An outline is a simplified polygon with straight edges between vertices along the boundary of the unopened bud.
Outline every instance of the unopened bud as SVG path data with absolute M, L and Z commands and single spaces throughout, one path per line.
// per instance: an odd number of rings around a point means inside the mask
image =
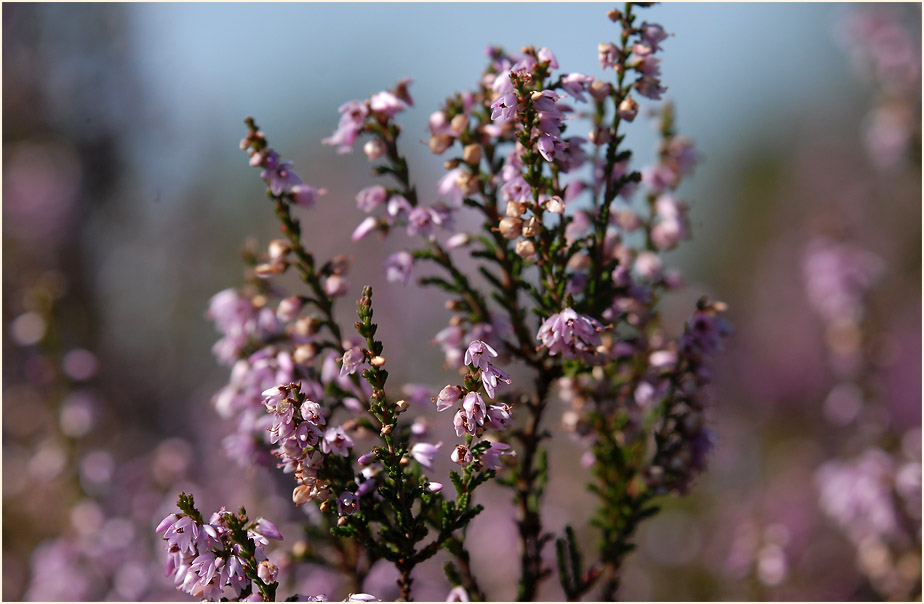
M 541 91 L 533 91 L 530 96 L 531 101 L 537 101 L 542 98 L 543 95 Z
M 295 331 L 297 335 L 304 336 L 310 336 L 316 333 L 319 323 L 317 320 L 311 317 L 304 317 L 297 320 L 295 324 Z
M 295 350 L 293 356 L 294 361 L 298 364 L 306 365 L 311 363 L 315 357 L 317 352 L 317 348 L 316 345 L 310 343 L 308 344 L 300 345 Z
M 541 223 L 537 217 L 533 216 L 527 222 L 523 227 L 522 232 L 523 237 L 534 237 L 538 235 L 540 231 L 541 227 Z
M 519 218 L 514 218 L 506 217 L 501 220 L 498 227 L 500 234 L 505 238 L 509 240 L 515 239 L 519 236 L 522 222 Z
M 370 360 L 370 364 L 375 368 L 379 368 L 385 365 L 386 362 L 384 357 L 376 355 Z
M 311 497 L 311 487 L 304 485 L 300 485 L 294 488 L 292 499 L 296 506 L 299 506 L 310 501 Z
M 286 265 L 275 263 L 277 264 L 268 263 L 263 263 L 256 266 L 254 270 L 257 276 L 261 278 L 267 278 L 282 273 Z
M 338 518 L 337 524 L 340 528 L 344 526 L 349 522 L 348 517 L 349 516 L 340 516 L 342 517 Z
M 454 131 L 462 133 L 468 126 L 468 117 L 464 114 L 459 114 L 454 117 L 450 122 L 450 128 Z
M 363 148 L 365 154 L 370 161 L 378 158 L 384 154 L 385 150 L 385 146 L 379 139 L 373 139 L 366 142 Z
M 463 150 L 463 161 L 472 165 L 476 165 L 480 163 L 482 156 L 482 151 L 480 146 L 474 143 L 465 146 Z
M 277 239 L 270 242 L 268 246 L 268 254 L 270 263 L 276 264 L 284 260 L 287 255 L 291 250 L 291 245 L 286 240 Z
M 506 216 L 513 218 L 518 218 L 524 214 L 526 210 L 526 204 L 521 202 L 512 201 L 507 204 L 506 210 Z
M 599 146 L 605 144 L 611 140 L 611 134 L 609 128 L 598 126 L 593 129 L 589 134 L 589 139 L 592 144 Z
M 380 433 L 383 436 L 387 436 L 391 434 L 392 430 L 392 426 L 390 424 L 386 424 L 382 426 Z
M 525 259 L 532 258 L 535 254 L 536 249 L 535 245 L 532 241 L 528 240 L 521 240 L 516 243 L 515 249 L 516 253 L 521 257 Z
M 443 165 L 444 169 L 449 170 L 455 169 L 459 165 L 460 161 L 456 158 L 449 160 L 445 161 Z
M 453 138 L 449 135 L 441 134 L 443 135 L 433 136 L 429 139 L 428 146 L 431 152 L 438 155 L 444 153 L 453 142 Z
M 596 80 L 591 84 L 589 92 L 596 101 L 600 102 L 606 99 L 612 93 L 612 86 L 608 83 L 602 80 Z
M 628 96 L 618 105 L 618 113 L 620 118 L 629 122 L 632 122 L 636 117 L 638 110 L 638 105 L 634 99 L 630 96 Z
M 611 21 L 616 22 L 622 19 L 622 14 L 619 10 L 614 8 L 606 14 Z
M 410 407 L 406 400 L 402 399 L 395 403 L 397 413 L 403 413 Z

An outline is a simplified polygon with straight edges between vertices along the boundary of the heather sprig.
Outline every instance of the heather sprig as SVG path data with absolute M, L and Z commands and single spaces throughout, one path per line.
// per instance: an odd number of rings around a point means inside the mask
M 239 420 L 238 434 L 225 446 L 246 461 L 271 452 L 283 472 L 294 474 L 294 503 L 317 505 L 321 515 L 305 532 L 339 554 L 339 566 L 311 557 L 347 573 L 358 591 L 371 564 L 383 558 L 396 566 L 401 598 L 411 599 L 414 568 L 444 548 L 454 559 L 443 567 L 458 597 L 485 598 L 470 565 L 464 530 L 483 508 L 474 502 L 476 487 L 494 478 L 513 491 L 520 547 L 518 598 L 531 601 L 552 571 L 543 561 L 544 546 L 556 537 L 542 528 L 542 498 L 552 468 L 544 442 L 554 435 L 542 421 L 556 397 L 565 404 L 561 419 L 583 442 L 599 507 L 593 521 L 601 536 L 598 557 L 585 569 L 571 526 L 556 542 L 560 583 L 569 599 L 581 598 L 603 580 L 602 595 L 615 597 L 622 563 L 638 523 L 656 512 L 655 496 L 685 493 L 704 465 L 714 439 L 705 419 L 711 359 L 730 330 L 722 317 L 725 305 L 701 300 L 681 336 L 671 336 L 661 323 L 658 300 L 680 285 L 679 275 L 666 268 L 661 255 L 689 236 L 688 205 L 677 196 L 677 188 L 699 159 L 689 140 L 676 133 L 673 107 L 667 103 L 659 113 L 660 146 L 655 164 L 634 171 L 621 127 L 635 120 L 640 108 L 633 95 L 657 101 L 663 93 L 658 54 L 668 36 L 658 24 L 637 21 L 635 4 L 607 14 L 619 28 L 619 42 L 599 45 L 600 67 L 615 75 L 613 81 L 562 71 L 552 49 L 525 47 L 517 54 L 489 47 L 488 64 L 476 88 L 453 95 L 429 118 L 429 150 L 448 155 L 445 174 L 431 190 L 415 183 L 400 143 L 399 115 L 413 103 L 408 81 L 341 106 L 338 129 L 323 142 L 346 154 L 359 142 L 381 181 L 351 194 L 365 216 L 353 233 L 354 242 L 376 231 L 388 236 L 402 229 L 415 244 L 384 259 L 387 280 L 405 285 L 428 264 L 439 272 L 417 276 L 417 284 L 446 292 L 450 324 L 433 337 L 460 378 L 433 396 L 437 413 L 450 409 L 456 444 L 426 442 L 416 422 L 402 421 L 411 404 L 391 395 L 383 343 L 376 339 L 371 287 L 362 290 L 354 336 L 345 337 L 333 314 L 334 299 L 347 293 L 349 261 L 341 255 L 320 266 L 303 244 L 294 206 L 311 209 L 325 190 L 306 185 L 269 145 L 251 118 L 242 145 L 264 181 L 284 238 L 271 242 L 264 256 L 250 255 L 253 277 L 245 291 L 228 290 L 213 299 L 210 315 L 224 334 L 215 355 L 233 367 L 231 383 L 215 398 L 220 413 Z M 308 292 L 287 293 L 273 281 L 294 266 Z M 459 467 L 448 475 L 454 497 L 431 474 L 440 455 Z M 476 233 L 456 230 L 456 216 L 474 210 L 483 221 Z M 458 260 L 458 253 L 471 255 L 487 287 L 479 286 Z M 518 362 L 534 374 L 531 380 L 511 379 L 506 365 Z M 585 120 L 592 126 L 586 138 L 573 133 Z M 644 189 L 641 204 L 634 201 L 636 189 Z

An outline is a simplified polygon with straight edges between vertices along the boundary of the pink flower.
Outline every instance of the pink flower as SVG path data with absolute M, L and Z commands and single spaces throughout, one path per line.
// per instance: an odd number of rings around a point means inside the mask
M 515 117 L 517 106 L 517 99 L 516 94 L 511 92 L 501 95 L 491 103 L 492 110 L 491 119 L 498 122 L 506 122 L 511 120 Z
M 496 469 L 501 468 L 503 464 L 499 460 L 500 456 L 505 455 L 515 455 L 514 451 L 508 451 L 511 447 L 507 444 L 503 443 L 491 443 L 490 447 L 482 453 L 481 460 L 487 469 Z
M 462 389 L 458 386 L 448 385 L 440 391 L 436 400 L 436 408 L 438 412 L 452 407 L 462 399 Z
M 370 99 L 370 107 L 372 111 L 386 115 L 390 118 L 395 116 L 399 112 L 407 108 L 407 105 L 390 92 L 383 91 L 373 95 Z
M 318 189 L 304 184 L 297 184 L 288 189 L 292 202 L 296 205 L 308 208 L 314 208 L 317 202 L 317 198 L 327 193 L 327 188 L 322 188 Z
M 349 449 L 353 447 L 354 442 L 344 431 L 342 427 L 331 427 L 324 433 L 324 437 L 321 443 L 322 452 L 326 454 L 333 454 L 345 457 L 349 455 Z
M 341 106 L 338 110 L 341 116 L 337 129 L 331 137 L 322 140 L 323 145 L 337 145 L 337 152 L 342 154 L 351 152 L 356 139 L 364 126 L 368 110 L 364 103 L 357 101 L 351 101 Z
M 342 359 L 342 366 L 340 370 L 340 377 L 353 374 L 364 363 L 365 359 L 364 353 L 362 351 L 359 347 L 354 347 L 344 352 Z
M 485 357 L 486 353 L 490 358 L 499 356 L 495 349 L 483 341 L 475 339 L 471 342 L 466 350 L 464 358 L 464 364 L 472 366 L 478 369 L 485 370 L 489 365 L 488 357 Z
M 421 442 L 412 446 L 410 450 L 410 455 L 422 466 L 429 470 L 433 470 L 432 464 L 434 459 L 443 443 L 440 442 L 435 445 Z
M 458 445 L 453 451 L 451 455 L 451 459 L 453 462 L 463 466 L 469 465 L 473 460 L 473 456 L 469 448 L 464 445 Z
M 387 191 L 382 185 L 374 185 L 363 189 L 356 195 L 357 207 L 364 212 L 370 212 L 379 206 L 385 203 L 387 196 Z
M 359 241 L 378 228 L 378 221 L 375 217 L 369 216 L 362 221 L 354 231 L 351 236 L 351 240 L 355 242 Z
M 562 311 L 551 316 L 543 322 L 537 335 L 543 346 L 549 349 L 549 355 L 561 355 L 566 359 L 572 360 L 593 355 L 596 347 L 600 345 L 600 338 L 599 333 L 603 328 L 596 320 L 585 315 L 580 315 L 570 308 L 566 308 Z
M 390 282 L 398 282 L 407 285 L 410 279 L 411 273 L 413 266 L 413 258 L 411 254 L 406 251 L 399 251 L 389 256 L 384 263 L 386 274 L 386 279 Z

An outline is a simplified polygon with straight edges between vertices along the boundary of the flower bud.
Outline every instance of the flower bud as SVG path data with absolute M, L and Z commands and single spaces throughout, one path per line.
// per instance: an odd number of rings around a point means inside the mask
M 294 489 L 292 499 L 296 506 L 299 506 L 306 503 L 312 499 L 311 487 L 304 485 L 299 485 Z
M 445 161 L 443 165 L 444 169 L 449 170 L 455 169 L 459 165 L 460 161 L 456 158 Z
M 534 237 L 538 235 L 540 231 L 541 227 L 541 223 L 537 217 L 533 216 L 528 221 L 523 227 L 522 232 L 523 237 Z
M 375 368 L 379 368 L 385 365 L 386 361 L 384 357 L 376 355 L 370 360 L 370 364 Z
M 310 343 L 308 344 L 300 345 L 294 350 L 293 357 L 295 363 L 303 365 L 310 364 L 314 359 L 317 353 L 317 349 L 316 345 Z
M 441 492 L 443 488 L 443 484 L 436 482 L 429 482 L 427 485 L 426 490 L 431 493 L 437 493 Z
M 450 122 L 450 126 L 451 130 L 461 133 L 468 127 L 468 116 L 464 114 L 459 114 L 454 117 Z
M 365 154 L 369 160 L 375 160 L 384 154 L 385 150 L 385 146 L 379 139 L 373 139 L 366 142 L 363 148 Z
M 618 113 L 620 118 L 629 122 L 632 122 L 636 117 L 638 110 L 638 105 L 631 96 L 627 96 L 618 106 Z
M 392 430 L 392 426 L 390 424 L 386 424 L 382 426 L 380 433 L 383 436 L 387 436 L 391 434 Z
M 285 260 L 287 255 L 291 250 L 291 245 L 286 240 L 277 239 L 270 242 L 268 246 L 268 255 L 270 263 L 275 264 L 279 263 Z
M 402 399 L 395 403 L 396 411 L 398 413 L 402 413 L 406 411 L 410 407 L 406 400 Z
M 338 518 L 337 524 L 340 528 L 344 526 L 349 522 L 348 517 L 349 516 L 342 516 Z
M 614 8 L 606 14 L 611 21 L 616 22 L 622 19 L 623 15 L 619 10 Z
M 589 139 L 592 144 L 599 146 L 605 144 L 611 140 L 611 134 L 609 128 L 601 126 L 597 126 L 589 134 Z
M 501 235 L 506 239 L 511 240 L 515 239 L 519 236 L 522 222 L 519 218 L 514 218 L 506 217 L 500 221 L 498 229 Z
M 261 278 L 267 278 L 282 273 L 285 268 L 285 264 L 279 264 L 263 263 L 256 266 L 254 270 L 256 275 Z
M 607 82 L 600 80 L 595 80 L 591 85 L 589 91 L 591 95 L 596 101 L 601 102 L 607 98 L 612 93 L 612 86 Z
M 526 210 L 526 204 L 521 202 L 512 201 L 507 204 L 506 210 L 506 216 L 512 218 L 518 218 L 524 214 Z
M 362 466 L 366 466 L 376 461 L 377 456 L 374 451 L 370 451 L 360 456 L 357 460 L 357 463 Z
M 532 241 L 526 240 L 521 240 L 516 243 L 515 249 L 516 253 L 521 257 L 525 259 L 531 259 L 535 254 L 536 250 L 535 245 Z
M 292 296 L 281 300 L 277 308 L 276 315 L 279 320 L 283 322 L 286 322 L 294 320 L 300 312 L 303 305 L 301 298 L 297 296 Z
M 565 204 L 561 197 L 557 195 L 550 197 L 544 201 L 544 205 L 546 210 L 550 212 L 559 214 L 563 214 L 565 209 Z
M 448 135 L 443 134 L 436 136 L 432 136 L 429 140 L 428 145 L 431 152 L 438 155 L 444 153 L 453 142 L 453 138 Z
M 319 321 L 312 317 L 304 317 L 297 320 L 295 324 L 295 331 L 297 335 L 306 337 L 315 334 L 319 326 Z
M 474 143 L 465 146 L 463 150 L 463 161 L 472 165 L 476 165 L 480 163 L 482 156 L 482 151 L 480 146 Z

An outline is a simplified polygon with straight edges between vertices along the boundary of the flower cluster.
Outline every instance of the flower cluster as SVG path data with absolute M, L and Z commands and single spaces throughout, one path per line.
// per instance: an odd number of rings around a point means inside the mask
M 563 70 L 551 49 L 526 47 L 518 55 L 489 47 L 488 65 L 475 89 L 452 95 L 429 119 L 429 150 L 447 155 L 444 176 L 420 195 L 399 144 L 398 116 L 413 103 L 406 79 L 393 88 L 341 106 L 337 130 L 322 142 L 346 154 L 364 137 L 363 150 L 378 175 L 390 179 L 349 194 L 364 217 L 351 236 L 354 242 L 375 231 L 387 235 L 401 227 L 417 247 L 387 256 L 384 274 L 388 281 L 409 285 L 412 272 L 422 273 L 416 282 L 448 293 L 449 325 L 434 336 L 450 369 L 458 369 L 463 383 L 449 383 L 432 399 L 438 412 L 452 410 L 452 427 L 460 443 L 444 452 L 443 441 L 429 442 L 424 419 L 400 420 L 428 388 L 409 384 L 402 389 L 410 402 L 390 396 L 383 344 L 377 340 L 369 287 L 357 304 L 356 337 L 343 337 L 333 309 L 335 300 L 349 291 L 347 258 L 339 255 L 321 266 L 304 246 L 294 207 L 311 208 L 324 189 L 309 188 L 271 148 L 251 118 L 243 145 L 264 182 L 285 238 L 271 242 L 265 255 L 249 254 L 253 272 L 247 290 L 217 295 L 210 313 L 224 335 L 215 353 L 233 368 L 231 383 L 216 396 L 216 407 L 227 417 L 238 417 L 239 430 L 227 448 L 243 459 L 271 451 L 283 471 L 296 477 L 295 504 L 317 503 L 315 536 L 333 555 L 358 569 L 382 558 L 395 564 L 401 597 L 410 598 L 414 567 L 443 549 L 455 560 L 446 568 L 457 598 L 484 598 L 470 567 L 462 530 L 482 509 L 471 500 L 476 487 L 494 477 L 513 489 L 521 547 L 519 599 L 533 599 L 546 575 L 543 548 L 551 536 L 543 532 L 540 501 L 550 464 L 543 443 L 551 434 L 539 424 L 556 385 L 567 406 L 564 416 L 585 444 L 600 505 L 595 521 L 605 537 L 593 571 L 584 572 L 570 526 L 558 543 L 560 579 L 568 599 L 578 599 L 602 579 L 604 598 L 613 597 L 621 563 L 636 524 L 651 514 L 650 499 L 665 492 L 683 493 L 703 468 L 714 437 L 705 420 L 711 359 L 730 330 L 722 318 L 726 306 L 701 300 L 682 336 L 672 338 L 662 326 L 657 300 L 680 285 L 679 275 L 664 267 L 660 253 L 674 248 L 689 234 L 688 207 L 675 193 L 698 159 L 690 141 L 676 134 L 670 105 L 660 112 L 660 148 L 656 165 L 634 171 L 620 126 L 635 119 L 639 108 L 632 94 L 656 100 L 663 94 L 658 53 L 668 34 L 657 24 L 636 21 L 632 4 L 608 16 L 621 27 L 621 42 L 600 45 L 600 61 L 607 79 Z M 442 450 L 458 468 L 448 474 L 456 497 L 431 477 Z M 293 268 L 308 290 L 292 296 L 272 280 Z M 456 216 L 470 209 L 483 217 L 481 233 L 458 232 Z M 497 366 L 512 361 L 535 373 L 534 389 Z M 455 256 L 468 253 L 487 287 L 476 286 Z M 644 186 L 644 204 L 633 200 L 639 182 Z M 424 263 L 437 267 L 439 275 L 423 274 Z M 572 133 L 590 120 L 586 137 Z M 523 426 L 514 427 L 513 406 Z
M 214 513 L 206 523 L 193 505 L 191 498 L 181 494 L 179 504 L 182 514 L 173 513 L 164 518 L 156 528 L 156 532 L 163 533 L 164 546 L 168 553 L 165 573 L 173 576 L 177 589 L 198 598 L 217 600 L 230 594 L 245 601 L 261 601 L 274 593 L 278 568 L 265 557 L 263 550 L 269 539 L 282 540 L 282 536 L 273 523 L 261 517 L 251 524 L 242 510 L 240 515 L 232 514 L 223 508 Z

